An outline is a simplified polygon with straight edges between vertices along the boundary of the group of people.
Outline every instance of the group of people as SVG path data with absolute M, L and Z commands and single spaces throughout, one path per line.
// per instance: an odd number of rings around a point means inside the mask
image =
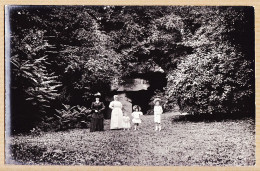
M 134 105 L 133 107 L 133 111 L 131 115 L 132 117 L 132 121 L 130 118 L 127 113 L 123 113 L 122 109 L 123 107 L 122 103 L 119 101 L 119 97 L 118 95 L 114 95 L 114 101 L 110 102 L 109 106 L 112 110 L 111 116 L 110 129 L 119 129 L 130 130 L 131 126 L 131 120 L 134 126 L 134 130 L 137 130 L 139 125 L 141 124 L 141 117 L 143 114 L 139 105 Z M 103 102 L 100 101 L 101 94 L 97 93 L 96 95 L 95 93 L 95 101 L 91 105 L 92 114 L 90 126 L 90 132 L 99 131 L 103 131 L 104 129 L 104 116 L 103 111 L 105 110 L 105 106 Z M 160 106 L 161 100 L 160 98 L 155 98 L 153 102 L 154 102 L 154 115 L 155 131 L 161 131 L 161 115 L 163 111 L 161 104 Z

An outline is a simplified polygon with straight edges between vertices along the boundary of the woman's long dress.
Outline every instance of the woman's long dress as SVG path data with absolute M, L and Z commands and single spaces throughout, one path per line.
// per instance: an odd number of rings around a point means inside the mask
M 110 129 L 118 129 L 123 128 L 123 116 L 122 107 L 122 103 L 118 101 L 112 101 L 109 106 L 111 109 L 112 107 L 111 120 Z
M 103 125 L 104 120 L 104 116 L 103 111 L 105 108 L 104 104 L 102 103 L 104 102 L 93 102 L 91 106 L 92 112 L 92 116 L 90 126 L 90 132 L 99 131 L 103 131 L 104 129 L 104 123 Z

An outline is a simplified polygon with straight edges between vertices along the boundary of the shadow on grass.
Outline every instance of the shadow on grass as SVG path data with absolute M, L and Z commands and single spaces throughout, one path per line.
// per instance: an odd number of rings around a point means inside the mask
M 239 113 L 233 114 L 224 114 L 220 113 L 222 114 L 200 114 L 194 115 L 190 114 L 186 115 L 181 115 L 175 116 L 172 120 L 172 122 L 181 122 L 185 121 L 196 122 L 209 122 L 224 121 L 241 120 L 252 120 L 255 124 L 255 115 L 253 114 L 243 114 Z
M 73 165 L 75 161 L 76 160 L 72 157 L 69 156 L 75 156 L 75 152 L 70 152 L 65 149 L 52 149 L 48 150 L 48 148 L 43 148 L 36 145 L 21 143 L 17 144 L 15 144 L 10 146 L 11 154 L 12 152 L 12 156 L 8 161 L 7 159 L 7 164 L 31 165 L 41 165 L 45 164 L 50 165 Z
M 10 150 L 12 154 L 12 158 L 11 158 L 7 160 L 7 164 L 19 164 L 24 165 L 25 163 L 35 164 L 34 162 L 32 163 L 32 159 L 33 160 L 39 160 L 42 155 L 43 157 L 43 153 L 47 150 L 31 144 L 29 148 L 28 145 L 22 143 L 16 144 L 15 144 L 10 146 Z M 15 163 L 11 163 L 14 161 L 15 161 Z M 33 155 L 33 159 L 32 158 Z

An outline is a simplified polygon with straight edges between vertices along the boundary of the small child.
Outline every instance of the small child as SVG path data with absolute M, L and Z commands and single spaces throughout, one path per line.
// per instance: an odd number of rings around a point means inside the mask
M 161 115 L 163 112 L 162 106 L 160 104 L 161 99 L 159 98 L 155 98 L 154 101 L 155 106 L 154 107 L 154 117 L 155 127 L 155 131 L 159 130 L 160 132 L 161 130 Z
M 129 130 L 130 128 L 130 118 L 125 112 L 123 115 L 123 129 L 125 130 Z
M 132 114 L 133 119 L 132 120 L 133 124 L 134 122 L 134 130 L 137 130 L 137 128 L 141 122 L 140 116 L 144 114 L 141 112 L 141 110 L 140 106 L 136 105 L 135 104 L 133 108 L 134 112 Z

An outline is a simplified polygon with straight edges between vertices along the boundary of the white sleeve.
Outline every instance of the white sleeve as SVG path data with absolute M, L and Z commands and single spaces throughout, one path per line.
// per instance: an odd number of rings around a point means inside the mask
M 110 101 L 109 108 L 113 109 L 114 107 L 114 105 L 113 100 L 111 103 Z

